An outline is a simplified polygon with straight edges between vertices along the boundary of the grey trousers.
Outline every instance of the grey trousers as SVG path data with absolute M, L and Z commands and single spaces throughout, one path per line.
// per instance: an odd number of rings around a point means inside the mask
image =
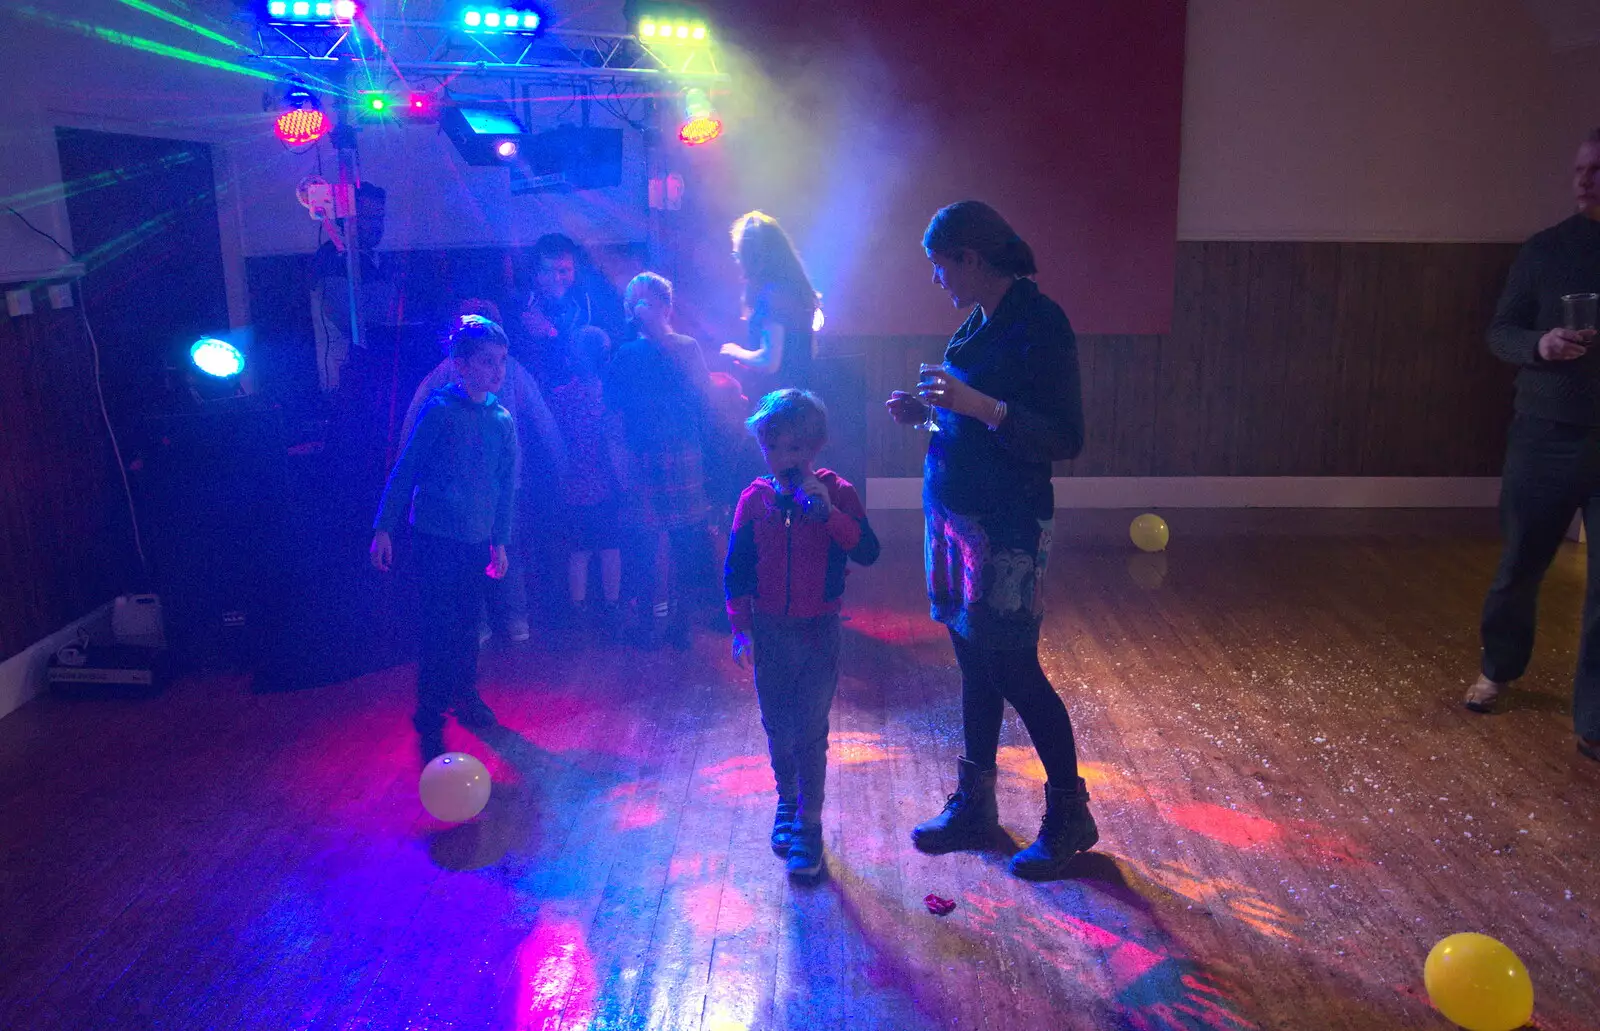
M 819 825 L 824 798 L 830 710 L 838 681 L 841 633 L 839 616 L 794 618 L 756 614 L 753 623 L 755 683 L 780 800 L 798 802 L 798 823 L 809 826 Z

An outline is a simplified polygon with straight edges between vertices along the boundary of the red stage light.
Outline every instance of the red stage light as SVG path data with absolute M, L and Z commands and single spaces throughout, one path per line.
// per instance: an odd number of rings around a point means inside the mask
M 322 111 L 315 108 L 296 108 L 282 112 L 278 117 L 275 124 L 275 133 L 280 140 L 289 146 L 304 146 L 315 142 L 325 135 L 330 127 L 327 117 Z
M 683 91 L 684 119 L 678 131 L 679 139 L 688 146 L 696 146 L 711 142 L 722 134 L 724 123 L 716 116 L 706 90 L 698 88 L 689 88 Z
M 717 139 L 722 134 L 723 124 L 720 119 L 710 116 L 702 116 L 689 119 L 683 123 L 678 132 L 679 139 L 688 146 L 695 146 L 705 144 Z

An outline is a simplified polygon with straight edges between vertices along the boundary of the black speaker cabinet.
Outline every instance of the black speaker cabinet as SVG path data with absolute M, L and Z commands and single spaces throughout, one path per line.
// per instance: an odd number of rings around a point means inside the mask
M 174 668 L 248 667 L 260 658 L 280 617 L 289 564 L 286 438 L 281 411 L 244 398 L 208 404 L 198 410 L 148 418 L 137 490 L 140 520 L 156 586 L 162 598 Z

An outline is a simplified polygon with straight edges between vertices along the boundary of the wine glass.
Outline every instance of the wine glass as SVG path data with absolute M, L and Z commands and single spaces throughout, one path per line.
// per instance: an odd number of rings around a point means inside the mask
M 927 416 L 922 422 L 915 424 L 913 428 L 931 432 L 940 432 L 936 417 L 936 408 L 924 399 L 923 403 L 927 406 Z M 946 367 L 942 364 L 932 364 L 922 363 L 919 368 L 919 387 L 928 382 L 928 373 L 933 372 L 944 372 Z

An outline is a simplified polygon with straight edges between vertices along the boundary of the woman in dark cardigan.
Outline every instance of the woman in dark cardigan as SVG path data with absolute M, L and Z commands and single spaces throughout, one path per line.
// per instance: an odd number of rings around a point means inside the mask
M 1098 838 L 1078 764 L 1070 717 L 1039 664 L 1038 643 L 1043 611 L 1043 584 L 1055 513 L 1050 463 L 1078 455 L 1084 437 L 1075 335 L 1064 312 L 1029 279 L 1036 271 L 1032 252 L 998 213 L 980 202 L 964 201 L 938 211 L 923 238 L 935 283 L 948 292 L 955 307 L 974 309 L 947 346 L 943 367 L 926 372 L 916 395 L 896 391 L 886 403 L 892 418 L 906 426 L 935 419 L 924 471 L 927 582 L 933 618 L 948 626 L 961 670 L 966 755 L 958 760 L 958 786 L 939 815 L 914 828 L 915 847 L 931 854 L 987 846 L 999 828 L 995 795 L 996 757 L 1005 701 L 1017 710 L 1047 771 L 1046 811 L 1037 841 L 1013 858 L 1011 871 L 1028 879 L 1063 877 L 1070 857 L 1093 846 Z

